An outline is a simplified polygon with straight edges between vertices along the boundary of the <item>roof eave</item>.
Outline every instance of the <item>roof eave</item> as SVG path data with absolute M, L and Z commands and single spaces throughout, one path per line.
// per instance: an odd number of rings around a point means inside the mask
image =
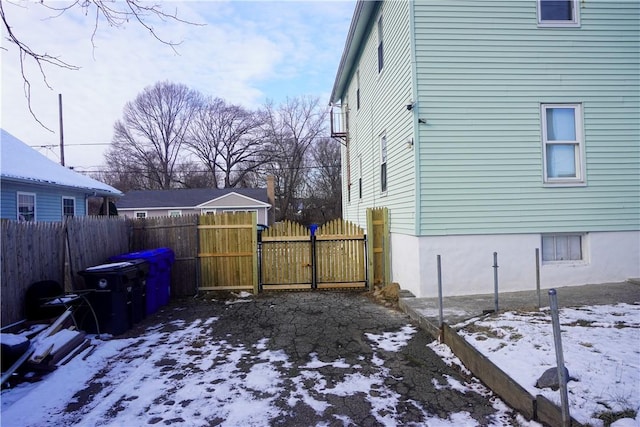
M 81 192 L 96 197 L 122 197 L 124 194 L 118 190 L 115 192 L 103 189 L 94 188 L 77 186 L 72 186 L 64 184 L 60 184 L 55 182 L 25 178 L 2 175 L 1 178 L 4 181 L 26 184 L 37 185 L 66 189 L 72 191 Z
M 355 9 L 343 52 L 334 83 L 330 99 L 331 104 L 337 103 L 343 96 L 348 79 L 351 74 L 357 58 L 363 37 L 365 36 L 371 18 L 379 8 L 381 1 L 376 1 L 358 0 Z

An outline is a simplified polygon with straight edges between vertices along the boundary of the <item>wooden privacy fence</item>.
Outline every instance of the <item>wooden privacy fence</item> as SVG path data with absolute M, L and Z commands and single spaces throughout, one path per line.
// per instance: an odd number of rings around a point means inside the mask
M 368 271 L 371 276 L 370 280 L 373 286 L 383 286 L 390 283 L 390 275 L 391 271 L 390 264 L 390 241 L 389 218 L 388 208 L 373 208 L 367 210 L 368 250 Z
M 76 273 L 91 266 L 106 262 L 109 257 L 123 253 L 163 247 L 171 248 L 177 257 L 172 269 L 171 292 L 173 296 L 191 296 L 202 290 L 245 290 L 257 293 L 261 282 L 263 289 L 364 288 L 389 282 L 389 242 L 388 211 L 384 209 L 367 210 L 368 236 L 356 225 L 337 219 L 318 228 L 314 236 L 302 225 L 289 222 L 279 223 L 264 232 L 259 250 L 255 213 L 227 213 L 214 215 L 129 219 L 118 217 L 86 217 L 70 218 L 60 223 L 29 223 L 1 220 L 1 321 L 3 326 L 24 318 L 24 295 L 29 285 L 39 280 L 57 280 L 69 291 L 83 288 L 83 281 Z
M 198 258 L 200 265 L 200 290 L 243 290 L 258 293 L 257 217 L 255 212 L 238 212 L 200 216 L 198 225 L 199 243 Z
M 123 218 L 78 217 L 68 219 L 64 222 L 31 222 L 1 221 L 0 241 L 1 247 L 0 298 L 1 325 L 5 326 L 24 318 L 24 300 L 26 291 L 32 283 L 45 280 L 55 280 L 69 291 L 80 289 L 84 286 L 76 273 L 88 267 L 105 262 L 109 256 L 127 251 L 129 247 L 127 225 Z
M 318 228 L 313 235 L 305 226 L 288 221 L 282 222 L 263 232 L 260 253 L 260 284 L 262 290 L 278 290 L 340 288 L 363 288 L 367 286 L 365 239 L 364 231 L 359 227 L 347 221 L 336 219 Z
M 175 255 L 175 260 L 171 270 L 171 296 L 188 296 L 196 294 L 198 290 L 198 215 L 186 215 L 178 217 L 157 217 L 128 220 L 132 230 L 130 247 L 132 252 L 163 247 L 171 248 Z

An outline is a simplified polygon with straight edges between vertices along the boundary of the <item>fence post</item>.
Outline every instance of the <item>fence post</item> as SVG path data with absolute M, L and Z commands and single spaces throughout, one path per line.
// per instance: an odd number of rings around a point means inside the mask
M 316 248 L 316 237 L 314 233 L 310 234 L 311 254 L 311 260 L 312 276 L 312 280 L 311 289 L 317 289 L 317 271 Z
M 548 293 L 550 300 L 551 313 L 557 364 L 557 368 L 561 401 L 562 419 L 562 423 L 563 427 L 570 427 L 571 421 L 569 411 L 567 385 L 567 381 L 562 347 L 560 323 L 559 319 L 556 289 L 550 289 Z

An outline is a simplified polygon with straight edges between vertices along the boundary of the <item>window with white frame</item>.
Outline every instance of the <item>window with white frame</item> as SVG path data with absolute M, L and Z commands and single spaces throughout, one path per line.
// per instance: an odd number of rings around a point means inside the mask
M 380 138 L 380 176 L 381 192 L 387 192 L 387 139 L 386 134 L 382 134 Z
M 551 27 L 555 26 L 570 27 L 580 26 L 578 0 L 538 0 L 538 25 Z
M 543 154 L 544 182 L 548 184 L 577 184 L 584 183 L 584 174 L 582 109 L 580 104 L 542 104 L 541 111 Z
M 35 215 L 36 193 L 29 193 L 17 192 L 17 217 L 19 221 L 35 221 Z
M 75 198 L 71 197 L 63 197 L 62 200 L 62 207 L 63 217 L 74 217 L 75 215 Z
M 182 211 L 180 210 L 169 210 L 168 212 L 168 216 L 171 217 L 178 217 L 182 216 Z
M 377 23 L 378 41 L 378 73 L 383 69 L 384 64 L 383 41 L 383 20 L 382 16 L 380 16 Z
M 146 218 L 147 216 L 147 212 L 145 211 L 135 211 L 134 214 L 135 218 L 141 219 L 142 218 Z
M 584 259 L 583 252 L 583 234 L 555 234 L 553 235 L 542 235 L 542 259 L 545 262 L 560 261 L 580 261 Z

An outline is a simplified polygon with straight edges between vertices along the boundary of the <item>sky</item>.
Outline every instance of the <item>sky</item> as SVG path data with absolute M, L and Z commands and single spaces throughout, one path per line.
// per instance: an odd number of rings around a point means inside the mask
M 118 28 L 100 20 L 95 31 L 95 10 L 85 11 L 77 6 L 61 14 L 35 1 L 3 1 L 4 12 L 14 34 L 34 51 L 51 55 L 80 68 L 77 72 L 45 64 L 46 84 L 34 61 L 25 60 L 25 73 L 31 85 L 31 106 L 36 116 L 50 131 L 41 126 L 30 114 L 20 69 L 20 60 L 15 46 L 5 40 L 6 32 L 2 26 L 0 127 L 56 162 L 60 161 L 60 137 L 58 95 L 62 94 L 62 107 L 65 165 L 81 172 L 103 169 L 103 155 L 112 139 L 114 123 L 122 117 L 123 108 L 147 87 L 161 81 L 181 83 L 208 96 L 219 97 L 230 103 L 256 109 L 269 100 L 277 104 L 288 97 L 305 96 L 319 97 L 323 106 L 327 105 L 355 6 L 355 0 L 311 1 L 159 1 L 163 11 L 169 14 L 176 12 L 179 18 L 197 25 L 150 18 L 146 21 L 161 39 L 177 44 L 175 49 L 157 40 L 137 22 L 127 22 Z M 71 4 L 70 1 L 44 1 L 45 5 L 59 7 Z

